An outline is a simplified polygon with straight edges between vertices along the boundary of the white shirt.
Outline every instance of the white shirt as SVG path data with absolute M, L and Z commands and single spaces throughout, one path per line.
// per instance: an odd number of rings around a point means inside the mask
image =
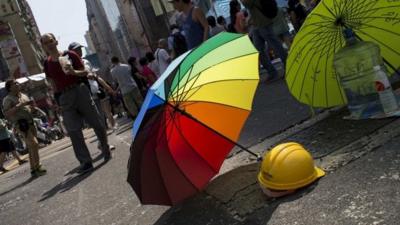
M 114 66 L 111 70 L 112 79 L 117 82 L 121 91 L 123 95 L 128 93 L 136 88 L 137 86 L 136 82 L 133 79 L 131 75 L 131 68 L 129 65 L 123 64 L 119 64 Z
M 169 64 L 170 57 L 168 53 L 165 49 L 159 48 L 158 48 L 155 53 L 156 62 L 158 63 L 159 71 L 159 76 L 161 76 L 167 68 Z
M 99 91 L 99 87 L 97 81 L 89 79 L 88 80 L 89 84 L 91 93 L 93 98 L 97 98 L 97 94 Z M 82 59 L 82 60 L 84 64 L 85 69 L 92 73 L 94 72 L 93 69 L 94 69 L 90 62 L 91 61 L 85 60 L 87 59 Z

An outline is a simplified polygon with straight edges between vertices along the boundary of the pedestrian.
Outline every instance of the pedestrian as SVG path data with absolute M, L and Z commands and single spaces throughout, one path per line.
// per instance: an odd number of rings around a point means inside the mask
M 183 12 L 182 17 L 183 24 L 182 27 L 185 34 L 187 45 L 189 50 L 194 48 L 198 46 L 203 42 L 207 40 L 209 35 L 209 29 L 207 21 L 204 14 L 202 10 L 192 4 L 191 0 L 168 0 L 168 2 L 172 3 L 174 8 L 180 12 Z
M 104 120 L 107 128 L 107 118 L 113 130 L 117 130 L 116 124 L 111 112 L 111 108 L 105 103 L 109 103 L 107 92 L 110 95 L 116 95 L 116 94 L 110 85 L 106 82 L 99 76 L 97 74 L 90 61 L 82 58 L 82 45 L 76 42 L 72 42 L 68 47 L 68 50 L 75 52 L 79 56 L 83 62 L 85 68 L 94 79 L 88 79 L 89 86 L 92 96 L 100 115 Z M 112 145 L 110 145 L 110 151 L 116 148 Z M 99 148 L 101 147 L 99 141 Z
M 278 38 L 274 33 L 273 28 L 273 17 L 272 19 L 263 14 L 261 10 L 261 6 L 260 2 L 264 0 L 241 0 L 242 3 L 250 12 L 253 29 L 252 30 L 252 39 L 257 50 L 259 51 L 261 64 L 267 70 L 268 74 L 267 81 L 274 79 L 278 77 L 278 71 L 274 67 L 271 62 L 267 54 L 265 46 L 266 44 L 273 49 L 275 54 L 281 59 L 285 66 L 286 63 L 287 53 L 283 48 L 281 43 Z
M 93 129 L 101 145 L 102 156 L 106 162 L 112 158 L 108 141 L 105 125 L 98 111 L 95 106 L 88 87 L 83 80 L 93 79 L 93 74 L 89 74 L 79 56 L 74 51 L 67 51 L 65 55 L 57 49 L 58 42 L 53 34 L 47 33 L 40 38 L 42 46 L 49 55 L 45 62 L 45 70 L 46 78 L 53 82 L 55 91 L 59 96 L 58 100 L 61 110 L 64 124 L 70 137 L 75 155 L 80 163 L 78 173 L 85 173 L 93 170 L 92 159 L 84 138 L 82 130 L 83 122 L 87 122 Z
M 288 22 L 286 18 L 286 14 L 284 10 L 282 8 L 278 7 L 278 10 L 277 15 L 273 20 L 273 28 L 274 34 L 278 37 L 282 44 L 285 49 L 287 52 L 290 47 L 292 42 L 292 38 L 290 33 L 289 30 Z
M 168 38 L 168 47 L 171 53 L 171 58 L 174 59 L 178 57 L 184 53 L 188 50 L 186 39 L 183 33 L 179 28 L 177 25 L 172 25 L 171 28 L 171 33 L 169 37 Z
M 39 146 L 38 141 L 36 138 L 36 128 L 33 119 L 33 113 L 38 109 L 34 106 L 34 102 L 28 98 L 25 94 L 21 93 L 19 85 L 15 80 L 6 80 L 5 87 L 8 94 L 3 100 L 3 106 L 4 114 L 9 121 L 15 126 L 17 131 L 20 133 L 24 140 L 27 148 L 29 152 L 29 158 L 31 170 L 31 177 L 38 177 L 46 174 L 47 170 L 42 167 L 40 163 L 39 150 Z
M 151 87 L 157 79 L 157 78 L 153 71 L 149 68 L 147 58 L 144 57 L 139 60 L 139 63 L 142 68 L 141 73 L 145 78 L 147 83 L 148 88 L 149 87 Z
M 148 62 L 148 67 L 153 71 L 157 78 L 160 76 L 159 66 L 157 61 L 156 60 L 155 55 L 151 52 L 147 52 L 145 55 L 146 58 Z
M 4 168 L 4 164 L 5 158 L 7 153 L 11 153 L 14 157 L 14 158 L 18 160 L 19 165 L 21 165 L 26 162 L 28 162 L 25 160 L 20 158 L 13 143 L 11 139 L 11 132 L 8 128 L 6 119 L 0 118 L 0 172 L 4 172 L 2 173 L 8 172 L 8 170 Z
M 147 84 L 145 77 L 141 74 L 140 73 L 138 68 L 137 67 L 137 61 L 135 57 L 129 57 L 128 60 L 128 64 L 130 65 L 131 69 L 131 76 L 134 80 L 136 83 L 139 90 L 143 97 L 143 99 L 146 95 L 148 89 Z
M 128 110 L 128 112 L 132 118 L 135 118 L 137 115 L 143 102 L 143 100 L 137 85 L 131 75 L 131 68 L 129 65 L 120 63 L 119 58 L 115 56 L 111 58 L 111 62 L 113 66 L 111 70 L 112 79 L 117 82 L 122 95 L 123 101 L 125 105 Z
M 229 26 L 230 32 L 240 33 L 244 34 L 248 33 L 248 29 L 247 26 L 245 13 L 241 10 L 241 6 L 238 0 L 231 0 L 229 5 L 230 7 L 230 16 L 231 22 Z
M 208 16 L 207 19 L 208 23 L 210 27 L 210 37 L 212 37 L 216 35 L 221 32 L 225 31 L 225 30 L 222 26 L 218 26 L 217 24 L 214 16 Z
M 167 51 L 167 41 L 164 39 L 160 39 L 158 42 L 158 47 L 156 51 L 155 50 L 155 55 L 156 61 L 158 65 L 160 75 L 162 75 L 167 68 L 170 62 L 171 62 L 171 58 Z
M 226 31 L 227 29 L 226 25 L 226 21 L 224 17 L 222 16 L 218 16 L 217 19 L 217 24 L 219 25 L 216 25 L 222 28 Z
M 296 32 L 299 31 L 300 28 L 305 20 L 307 16 L 307 11 L 305 7 L 303 6 L 299 0 L 288 0 L 288 11 L 291 21 L 292 24 Z

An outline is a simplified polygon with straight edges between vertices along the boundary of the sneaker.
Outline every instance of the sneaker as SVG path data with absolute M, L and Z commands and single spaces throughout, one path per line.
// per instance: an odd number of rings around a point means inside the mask
M 112 151 L 113 149 L 114 151 L 116 147 L 113 145 L 109 145 L 109 149 Z
M 18 160 L 19 165 L 21 165 L 27 162 L 27 160 L 23 159 L 19 161 Z
M 82 163 L 77 172 L 77 173 L 82 174 L 86 173 L 93 170 L 94 168 L 92 163 L 84 163 L 83 165 Z

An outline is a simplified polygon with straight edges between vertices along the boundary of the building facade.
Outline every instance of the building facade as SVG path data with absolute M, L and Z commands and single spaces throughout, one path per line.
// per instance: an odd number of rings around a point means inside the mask
M 30 8 L 26 0 L 0 0 L 0 19 L 1 23 L 0 40 L 2 40 L 1 49 L 1 57 L 0 64 L 6 64 L 9 70 L 1 70 L 1 75 L 0 79 L 4 80 L 9 76 L 17 78 L 17 77 L 37 74 L 42 72 L 42 63 L 41 63 L 45 56 L 40 44 L 40 33 Z M 8 73 L 8 75 L 2 73 Z
M 169 16 L 173 10 L 172 5 L 166 0 L 112 0 L 86 0 L 89 24 L 88 36 L 93 44 L 93 49 L 98 55 L 100 62 L 109 66 L 109 61 L 112 56 L 118 56 L 121 60 L 126 62 L 129 57 L 132 56 L 139 58 L 144 56 L 146 52 L 155 50 L 159 39 L 168 37 L 169 33 Z

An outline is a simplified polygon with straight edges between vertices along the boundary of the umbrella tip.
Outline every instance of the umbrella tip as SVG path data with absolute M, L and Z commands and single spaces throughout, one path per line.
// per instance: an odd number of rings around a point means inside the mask
M 340 26 L 344 27 L 345 26 L 345 22 L 343 18 L 344 17 L 339 16 L 341 17 L 339 17 L 335 20 L 335 24 L 336 26 Z

